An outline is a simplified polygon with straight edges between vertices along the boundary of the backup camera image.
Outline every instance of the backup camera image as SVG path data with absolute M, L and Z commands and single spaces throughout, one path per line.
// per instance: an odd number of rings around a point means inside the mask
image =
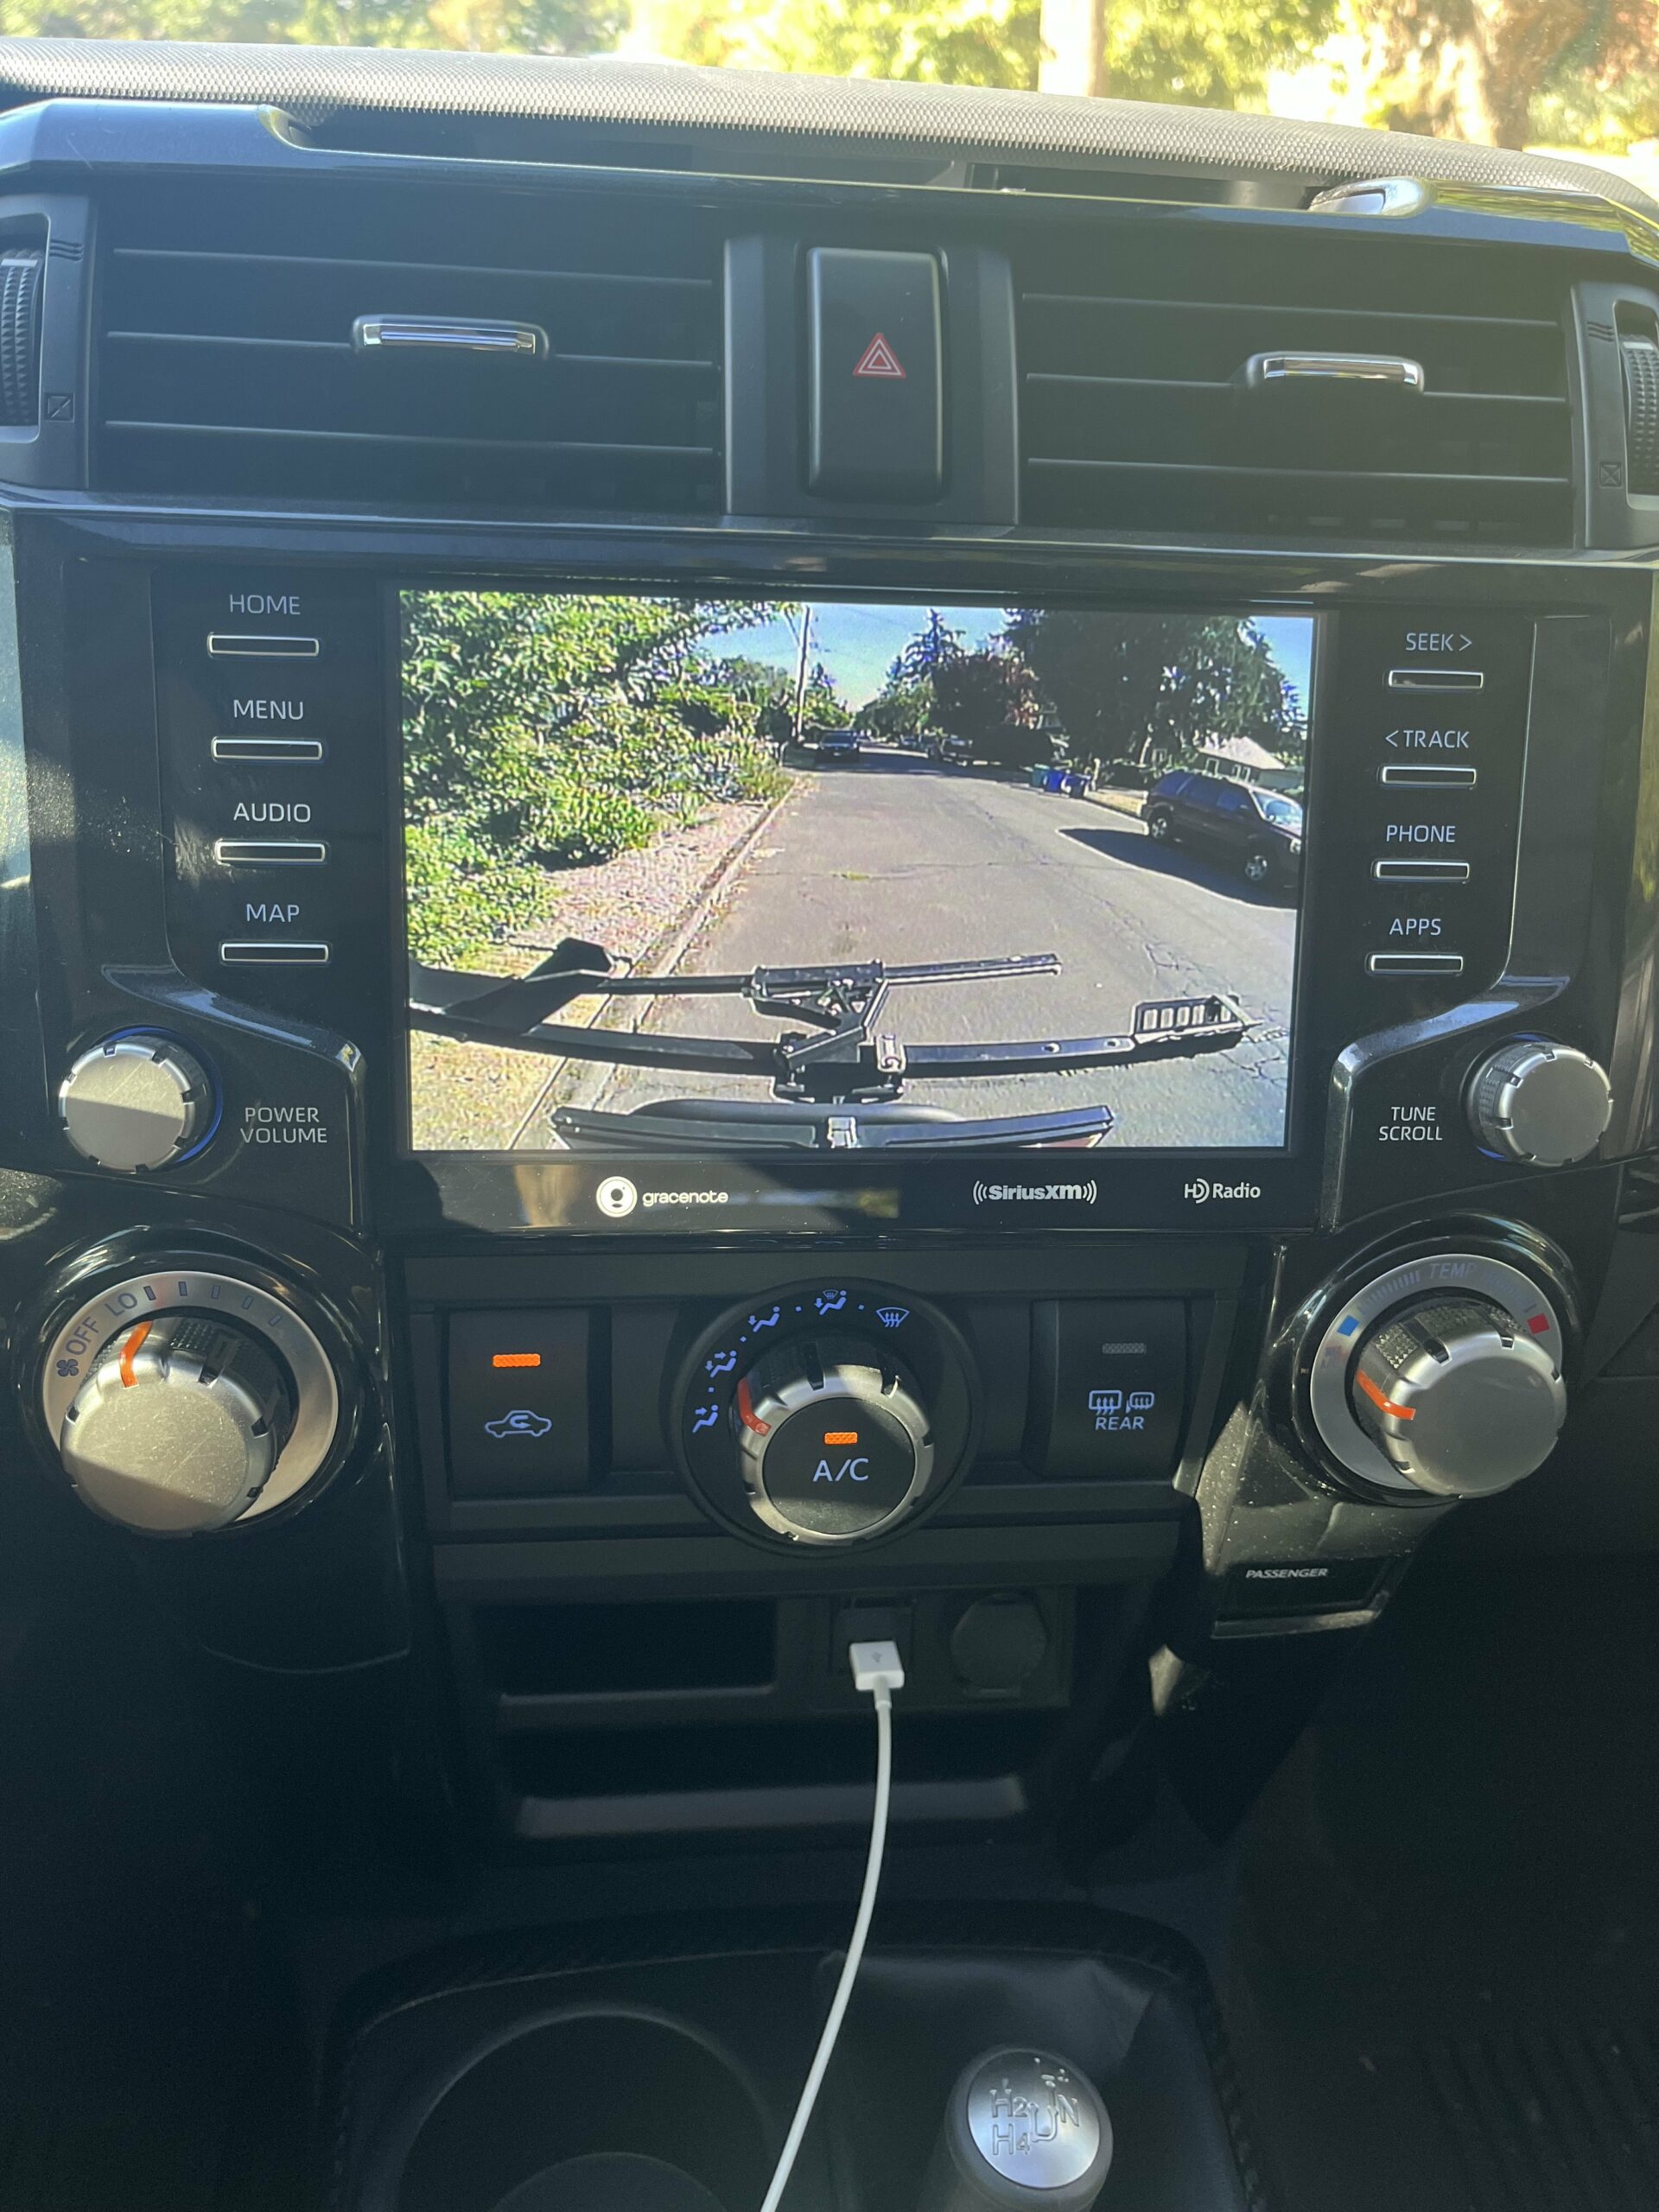
M 404 593 L 402 616 L 411 1147 L 417 1151 L 563 1152 L 618 1157 L 766 1150 L 1281 1147 L 1286 1140 L 1313 619 L 950 605 L 438 590 Z

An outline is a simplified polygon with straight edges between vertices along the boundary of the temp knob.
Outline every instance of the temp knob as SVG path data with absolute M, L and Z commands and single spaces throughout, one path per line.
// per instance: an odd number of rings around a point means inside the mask
M 1503 1491 L 1533 1472 L 1553 1451 L 1566 1413 L 1566 1394 L 1554 1360 L 1547 1347 L 1506 1309 L 1484 1298 L 1453 1294 L 1420 1301 L 1382 1319 L 1357 1349 L 1350 1374 L 1353 1416 L 1398 1473 L 1420 1490 L 1446 1498 L 1484 1497 Z
M 292 1382 L 268 1345 L 233 1323 L 177 1312 L 122 1329 L 102 1348 L 68 1406 L 58 1440 L 65 1469 L 84 1499 L 108 1517 L 154 1534 L 187 1534 L 223 1527 L 245 1512 L 264 1487 L 292 1429 L 296 1408 Z
M 58 1090 L 60 1122 L 68 1141 L 86 1159 L 105 1168 L 130 1173 L 163 1167 L 187 1154 L 210 1131 L 214 1103 L 212 1079 L 191 1053 L 172 1039 L 146 1031 L 108 1039 L 78 1057 L 65 1076 Z
M 1538 1166 L 1560 1166 L 1583 1160 L 1594 1151 L 1611 1119 L 1612 1097 L 1608 1075 L 1596 1061 L 1573 1048 L 1543 1039 L 1518 1039 L 1503 1047 L 1481 1064 L 1469 1091 L 1469 1111 L 1477 1137 L 1488 1149 L 1514 1161 Z
M 772 1532 L 805 1543 L 830 1544 L 870 1536 L 915 1510 L 932 1478 L 934 1457 L 930 1423 L 909 1377 L 875 1346 L 854 1338 L 824 1338 L 792 1343 L 762 1361 L 738 1384 L 732 1411 L 741 1470 L 751 1510 Z

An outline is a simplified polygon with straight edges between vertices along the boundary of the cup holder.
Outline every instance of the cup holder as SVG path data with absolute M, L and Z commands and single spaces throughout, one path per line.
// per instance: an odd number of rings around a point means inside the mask
M 761 2201 L 771 2172 L 767 2124 L 756 2094 L 734 2061 L 716 2046 L 664 2018 L 620 2009 L 561 2013 L 517 2024 L 510 2035 L 481 2050 L 429 2103 L 411 2130 L 391 2201 L 397 2212 L 744 2212 Z

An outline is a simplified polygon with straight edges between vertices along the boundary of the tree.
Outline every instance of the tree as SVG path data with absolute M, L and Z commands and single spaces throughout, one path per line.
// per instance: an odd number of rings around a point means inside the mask
M 7 35 L 313 43 L 584 54 L 613 49 L 629 20 L 628 0 L 9 0 L 3 23 Z
M 972 758 L 1009 766 L 1021 766 L 1046 755 L 1046 745 L 1041 734 L 1042 703 L 1031 671 L 1016 655 L 1007 651 L 986 651 L 963 657 L 937 671 L 932 679 L 935 708 L 940 728 L 964 741 Z
M 1369 118 L 1386 126 L 1520 149 L 1536 141 L 1541 129 L 1571 143 L 1611 145 L 1659 128 L 1659 7 L 1654 0 L 1352 0 L 1355 21 L 1364 41 Z
M 908 6 L 890 0 L 638 0 L 636 24 L 652 51 L 675 59 L 724 67 L 772 68 L 931 82 L 1033 89 L 1038 80 L 1039 0 L 920 0 Z
M 1248 620 L 1231 617 L 1130 615 L 1051 609 L 1015 613 L 1008 633 L 1069 734 L 1074 756 L 1149 765 L 1181 758 L 1229 739 L 1247 738 L 1287 760 L 1300 760 L 1305 744 L 1303 709 L 1258 631 Z
M 938 609 L 930 609 L 921 632 L 906 645 L 889 667 L 887 683 L 892 690 L 914 684 L 931 677 L 937 669 L 962 658 L 967 649 L 963 633 L 945 622 Z
M 803 730 L 830 728 L 839 728 L 850 726 L 850 711 L 838 692 L 835 677 L 821 659 L 813 664 L 804 696 L 801 720 Z
M 719 677 L 721 664 L 707 643 L 770 617 L 767 607 L 623 595 L 431 591 L 405 601 L 403 664 L 404 794 L 410 946 L 421 958 L 469 959 L 547 900 L 547 871 L 600 861 L 650 843 L 666 827 L 696 821 L 711 802 L 769 797 L 783 787 L 777 766 L 755 731 L 756 709 Z

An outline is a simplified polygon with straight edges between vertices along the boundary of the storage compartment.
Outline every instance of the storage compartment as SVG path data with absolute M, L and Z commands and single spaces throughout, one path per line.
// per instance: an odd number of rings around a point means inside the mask
M 777 1606 L 766 1601 L 680 1602 L 480 1607 L 474 1614 L 475 1643 L 486 1677 L 498 1692 L 506 1696 L 595 1695 L 766 1687 L 774 1677 Z
M 635 1800 L 643 1825 L 653 1825 L 643 1801 L 704 1801 L 714 1794 L 727 1794 L 718 1827 L 765 1827 L 817 1821 L 869 1821 L 869 1793 L 876 1776 L 876 1734 L 867 1713 L 853 1719 L 722 1727 L 661 1727 L 508 1738 L 502 1744 L 510 1791 L 521 1798 L 613 1805 L 622 1825 L 634 1825 L 625 1806 Z M 980 1818 L 1025 1812 L 1023 1777 L 1055 1731 L 1055 1720 L 1027 1714 L 976 1714 L 960 1719 L 906 1716 L 893 1746 L 893 1815 L 905 1819 L 923 1809 L 917 1789 L 941 1794 L 931 1818 Z M 686 1802 L 686 1826 L 704 1825 Z

